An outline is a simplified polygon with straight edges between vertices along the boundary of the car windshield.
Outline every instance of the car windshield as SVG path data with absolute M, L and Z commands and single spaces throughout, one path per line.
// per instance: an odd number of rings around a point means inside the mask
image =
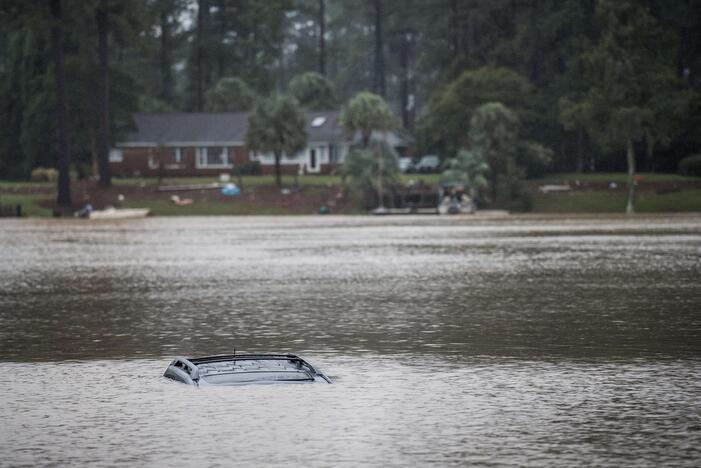
M 300 381 L 313 381 L 314 379 L 308 372 L 302 371 L 256 371 L 252 372 L 236 372 L 212 374 L 200 377 L 205 383 L 213 385 L 229 385 L 242 383 L 265 382 Z

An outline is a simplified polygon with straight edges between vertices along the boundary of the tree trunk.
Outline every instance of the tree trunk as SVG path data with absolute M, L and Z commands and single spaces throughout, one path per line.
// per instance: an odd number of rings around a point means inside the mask
M 318 20 L 319 24 L 319 72 L 322 76 L 326 76 L 325 51 L 325 0 L 319 0 L 319 16 Z
M 165 176 L 165 169 L 164 156 L 163 154 L 164 150 L 163 146 L 159 145 L 156 149 L 155 153 L 156 153 L 158 167 L 157 184 L 161 185 L 163 180 Z
M 542 19 L 542 13 L 537 10 L 539 10 L 537 2 L 533 2 L 530 7 L 530 29 L 531 33 L 534 37 L 536 44 L 540 44 L 540 32 L 539 23 Z M 543 60 L 539 53 L 529 53 L 528 61 L 530 61 L 529 72 L 529 77 L 532 83 L 536 84 L 540 82 L 541 72 L 541 68 Z
M 281 171 L 281 154 L 278 152 L 274 152 L 275 162 L 275 170 L 276 184 L 278 188 L 282 188 Z
M 361 128 L 361 133 L 363 148 L 367 148 L 368 145 L 372 134 L 372 129 L 368 128 Z
M 458 53 L 464 57 L 464 63 L 466 67 L 472 67 L 477 62 L 476 53 L 477 49 L 476 44 L 476 40 L 474 31 L 475 27 L 474 11 L 469 7 L 466 12 L 466 17 L 457 24 L 465 23 L 458 29 L 463 31 L 461 43 L 459 47 Z
M 583 139 L 584 133 L 583 129 L 580 126 L 577 130 L 577 162 L 576 173 L 582 173 L 584 169 Z
M 196 37 L 196 110 L 202 112 L 204 105 L 204 98 L 206 73 L 205 68 L 206 64 L 205 55 L 206 40 L 208 24 L 207 18 L 209 11 L 209 5 L 208 0 L 198 0 L 198 7 Z
M 90 177 L 95 180 L 99 178 L 98 160 L 98 156 L 97 143 L 94 137 L 90 141 L 91 172 Z
M 68 114 L 65 84 L 64 49 L 62 0 L 48 0 L 53 19 L 51 29 L 52 40 L 54 49 L 56 98 L 57 106 L 58 147 L 59 151 L 58 166 L 59 174 L 57 190 L 57 205 L 64 207 L 70 207 L 71 203 L 70 186 L 70 155 L 68 135 Z
M 381 142 L 376 140 L 375 145 L 375 152 L 378 159 L 378 180 L 377 184 L 378 198 L 378 209 L 384 209 L 383 191 L 383 181 L 384 163 L 381 150 Z
M 635 174 L 635 161 L 634 146 L 632 141 L 633 140 L 629 138 L 627 142 L 627 153 L 628 175 L 628 194 L 626 210 L 626 214 L 631 214 L 635 212 L 634 206 L 635 186 L 635 182 L 634 178 Z
M 96 19 L 98 35 L 98 52 L 99 68 L 98 91 L 98 122 L 99 126 L 98 131 L 98 156 L 99 184 L 103 187 L 107 187 L 111 186 L 111 177 L 109 163 L 109 77 L 108 50 L 108 14 L 106 0 L 100 0 L 96 13 Z
M 160 98 L 170 105 L 173 99 L 173 78 L 171 64 L 171 50 L 170 37 L 171 31 L 170 24 L 167 13 L 164 8 L 160 15 L 160 24 L 161 32 L 159 58 L 161 86 Z
M 373 91 L 384 98 L 386 95 L 385 73 L 384 66 L 384 40 L 382 24 L 383 22 L 383 0 L 374 0 L 375 12 L 375 63 Z
M 452 51 L 453 59 L 457 58 L 459 54 L 460 34 L 459 21 L 458 0 L 451 0 L 451 6 L 450 4 L 451 12 L 451 19 L 450 29 Z
M 649 135 L 646 135 L 644 140 L 645 144 L 646 153 L 646 169 L 651 172 L 655 172 L 654 161 L 653 162 L 655 142 Z
M 402 77 L 400 89 L 402 109 L 402 119 L 404 128 L 409 129 L 413 128 L 413 94 L 410 99 L 411 78 L 412 77 L 409 58 L 411 45 L 413 42 L 413 33 L 408 31 L 402 35 L 400 50 L 400 65 L 402 69 Z
M 213 83 L 217 82 L 226 75 L 227 63 L 226 57 L 223 50 L 227 47 L 223 42 L 227 32 L 227 17 L 226 19 L 227 3 L 225 0 L 219 0 L 217 4 L 219 22 L 219 26 L 216 52 L 217 50 L 217 76 L 214 78 Z

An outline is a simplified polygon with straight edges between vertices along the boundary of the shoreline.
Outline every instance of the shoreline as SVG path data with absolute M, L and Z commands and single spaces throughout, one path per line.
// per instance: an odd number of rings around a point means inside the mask
M 163 186 L 174 186 L 180 183 L 215 183 L 213 178 L 185 179 L 167 179 L 160 182 L 156 179 L 115 179 L 113 186 L 101 189 L 95 181 L 73 181 L 71 187 L 73 205 L 69 208 L 58 208 L 55 204 L 55 184 L 50 182 L 12 182 L 0 181 L 0 202 L 9 216 L 20 204 L 23 217 L 70 217 L 84 205 L 87 199 L 97 211 L 110 206 L 121 208 L 147 208 L 153 216 L 292 216 L 315 215 L 325 212 L 334 215 L 360 216 L 369 214 L 370 210 L 363 207 L 362 194 L 347 190 L 336 176 L 308 176 L 286 180 L 281 190 L 266 176 L 249 176 L 232 181 L 241 187 L 240 195 L 228 196 L 221 191 L 221 187 L 162 191 Z M 565 216 L 623 214 L 625 209 L 626 188 L 621 184 L 604 180 L 619 180 L 621 174 L 593 174 L 575 181 L 570 174 L 555 174 L 542 179 L 528 180 L 528 187 L 530 211 L 512 213 L 508 216 L 561 214 Z M 638 214 L 661 213 L 701 213 L 701 178 L 691 178 L 666 174 L 651 174 L 643 178 L 636 190 L 636 210 Z M 400 180 L 404 190 L 421 190 L 413 193 L 431 194 L 438 191 L 438 174 L 406 174 Z M 479 210 L 485 215 L 496 213 L 503 216 L 502 206 L 488 206 Z M 430 206 L 423 206 L 421 216 L 433 216 Z M 189 200 L 189 204 L 183 205 L 172 202 L 175 197 Z M 388 217 L 411 216 L 403 213 L 392 213 Z M 559 188 L 553 191 L 543 190 L 549 187 Z M 476 215 L 456 215 L 482 217 L 480 212 Z

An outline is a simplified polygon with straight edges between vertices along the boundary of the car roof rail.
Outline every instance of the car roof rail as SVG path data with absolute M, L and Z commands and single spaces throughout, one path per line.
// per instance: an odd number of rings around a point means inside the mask
M 277 354 L 256 353 L 252 354 L 244 354 L 218 355 L 194 358 L 179 358 L 196 367 L 195 365 L 216 362 L 220 362 L 236 360 L 254 360 L 258 359 L 273 360 L 286 360 L 296 362 L 301 367 L 305 367 L 310 371 L 316 374 L 317 372 L 315 368 L 301 357 L 293 354 Z

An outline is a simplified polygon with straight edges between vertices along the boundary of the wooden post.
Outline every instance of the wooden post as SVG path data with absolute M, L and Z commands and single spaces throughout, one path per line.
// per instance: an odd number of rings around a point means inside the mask
M 635 188 L 635 159 L 634 148 L 632 140 L 630 137 L 627 141 L 627 152 L 628 174 L 628 194 L 626 210 L 626 214 L 631 214 L 635 212 L 634 206 Z

